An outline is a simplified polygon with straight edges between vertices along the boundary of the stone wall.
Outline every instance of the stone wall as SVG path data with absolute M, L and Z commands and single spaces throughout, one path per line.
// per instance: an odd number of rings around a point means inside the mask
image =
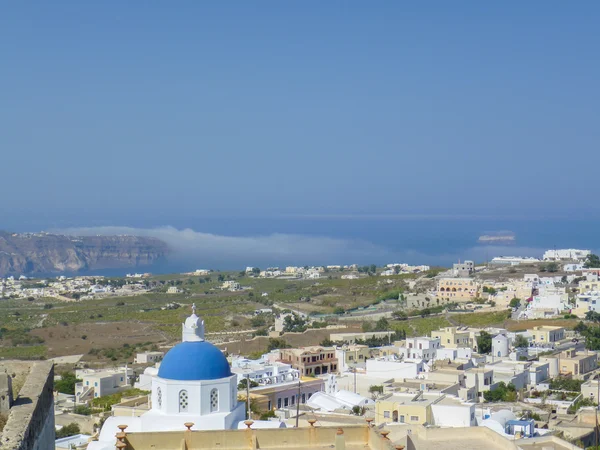
M 38 362 L 33 365 L 29 374 L 11 409 L 8 420 L 0 438 L 0 450 L 53 450 L 55 438 L 53 385 L 54 377 L 53 362 Z

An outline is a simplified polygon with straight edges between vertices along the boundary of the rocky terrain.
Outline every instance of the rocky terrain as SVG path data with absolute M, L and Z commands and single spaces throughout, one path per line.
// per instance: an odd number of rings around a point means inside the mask
M 118 268 L 132 268 L 150 265 L 160 261 L 165 258 L 168 252 L 168 246 L 162 241 L 154 238 L 133 236 L 69 236 L 44 233 L 35 233 L 19 234 L 0 231 L 0 277 L 10 275 L 30 275 Z

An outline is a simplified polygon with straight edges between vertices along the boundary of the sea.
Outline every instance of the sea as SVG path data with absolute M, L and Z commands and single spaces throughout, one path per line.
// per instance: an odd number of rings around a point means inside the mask
M 442 217 L 424 218 L 366 217 L 261 217 L 184 219 L 170 218 L 169 222 L 132 220 L 122 225 L 135 229 L 158 230 L 154 235 L 162 239 L 161 228 L 168 225 L 174 232 L 168 234 L 169 243 L 175 250 L 168 259 L 154 266 L 136 269 L 156 273 L 170 273 L 206 268 L 225 270 L 240 270 L 248 266 L 319 265 L 324 264 L 379 264 L 394 263 L 425 264 L 433 266 L 448 266 L 457 261 L 470 259 L 479 264 L 490 260 L 496 256 L 526 256 L 541 257 L 545 250 L 556 248 L 582 248 L 600 252 L 600 240 L 597 221 L 583 218 L 446 218 Z M 494 244 L 478 242 L 480 235 L 510 234 L 515 237 L 514 242 Z M 192 230 L 199 234 L 181 236 L 180 243 L 177 231 Z M 117 269 L 103 272 L 112 275 L 123 274 L 130 270 Z M 297 242 L 298 235 L 309 240 Z M 268 240 L 276 234 L 280 239 Z M 277 246 L 286 246 L 284 252 Z

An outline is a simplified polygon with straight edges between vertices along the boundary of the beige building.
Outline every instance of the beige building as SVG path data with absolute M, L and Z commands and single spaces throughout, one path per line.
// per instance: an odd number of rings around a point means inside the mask
M 461 330 L 456 327 L 448 327 L 435 331 L 431 331 L 431 337 L 440 339 L 441 346 L 446 347 L 470 347 L 470 335 L 469 331 L 465 330 Z
M 351 367 L 357 364 L 364 363 L 371 355 L 371 349 L 366 345 L 362 345 L 355 344 L 351 345 L 345 346 L 336 349 L 335 352 L 336 357 L 339 363 L 339 371 L 342 372 L 347 371 Z
M 582 293 L 594 291 L 600 291 L 600 280 L 583 280 L 579 282 L 579 292 Z
M 549 326 L 537 326 L 532 329 L 528 331 L 532 336 L 533 342 L 539 343 L 556 342 L 565 339 L 565 330 L 563 327 Z
M 415 395 L 411 393 L 392 393 L 376 402 L 376 424 L 393 423 L 402 423 L 412 425 L 420 425 L 424 424 L 442 426 L 460 426 L 467 427 L 472 425 L 475 421 L 475 403 L 463 403 L 460 399 L 440 393 L 431 393 L 419 392 Z
M 338 360 L 335 355 L 335 347 L 325 347 L 316 346 L 312 347 L 306 347 L 294 349 L 280 349 L 280 361 L 289 364 L 294 368 L 300 371 L 300 376 L 313 376 L 331 373 L 339 373 Z
M 442 278 L 438 281 L 437 292 L 437 297 L 442 300 L 443 303 L 458 302 L 465 302 L 470 301 L 479 296 L 479 287 L 475 280 L 468 278 Z
M 564 351 L 559 354 L 546 357 L 540 357 L 540 362 L 548 362 L 550 366 L 550 375 L 553 376 L 556 369 L 552 370 L 553 366 L 558 366 L 558 373 L 561 375 L 567 375 L 578 376 L 589 372 L 597 368 L 597 353 L 586 351 L 579 355 L 575 349 L 570 349 Z

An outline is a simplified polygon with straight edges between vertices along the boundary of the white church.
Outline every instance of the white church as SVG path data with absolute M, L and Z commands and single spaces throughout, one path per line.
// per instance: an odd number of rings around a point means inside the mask
M 119 432 L 118 425 L 127 425 L 127 432 L 154 432 L 180 430 L 185 430 L 184 422 L 193 422 L 192 430 L 220 430 L 245 428 L 245 404 L 237 401 L 237 375 L 232 374 L 228 361 L 219 348 L 204 340 L 204 321 L 197 316 L 194 304 L 192 314 L 182 325 L 182 341 L 167 352 L 156 374 L 152 379 L 151 409 L 139 417 L 110 417 L 105 421 L 97 441 L 90 442 L 87 450 L 113 450 L 116 442 L 115 434 Z M 280 421 L 254 421 L 253 428 L 277 428 L 286 426 Z

